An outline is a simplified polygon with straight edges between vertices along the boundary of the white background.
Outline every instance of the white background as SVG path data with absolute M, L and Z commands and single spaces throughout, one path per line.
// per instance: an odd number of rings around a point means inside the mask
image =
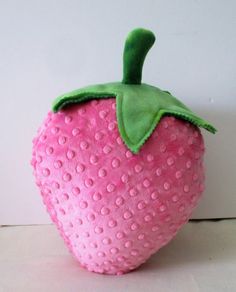
M 211 121 L 219 131 L 216 136 L 203 131 L 207 147 L 206 159 L 207 177 L 207 187 L 204 198 L 195 213 L 194 218 L 236 217 L 236 140 L 235 136 L 236 118 L 236 1 L 185 0 L 139 1 L 71 1 L 52 0 L 36 1 L 24 0 L 6 1 L 0 0 L 0 88 L 1 92 L 0 135 L 0 224 L 37 224 L 50 222 L 42 204 L 39 193 L 35 186 L 29 163 L 31 155 L 31 140 L 51 105 L 53 99 L 62 93 L 90 84 L 120 80 L 122 73 L 122 61 L 123 42 L 128 32 L 136 27 L 144 27 L 153 30 L 158 39 L 149 54 L 144 67 L 143 81 L 170 91 L 200 115 Z

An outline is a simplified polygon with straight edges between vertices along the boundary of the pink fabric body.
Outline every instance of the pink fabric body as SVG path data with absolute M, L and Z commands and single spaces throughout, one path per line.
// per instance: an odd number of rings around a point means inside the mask
M 156 129 L 143 146 L 138 154 L 132 154 L 124 144 L 119 133 L 116 119 L 115 98 L 110 99 L 96 100 L 72 106 L 55 114 L 50 112 L 45 120 L 33 142 L 33 154 L 32 163 L 37 184 L 40 189 L 44 203 L 53 221 L 57 226 L 67 246 L 83 267 L 95 272 L 110 274 L 121 274 L 134 269 L 146 261 L 149 257 L 172 239 L 183 224 L 187 222 L 199 200 L 204 188 L 204 173 L 203 164 L 204 144 L 202 136 L 198 128 L 185 121 L 172 117 L 166 117 L 162 118 Z

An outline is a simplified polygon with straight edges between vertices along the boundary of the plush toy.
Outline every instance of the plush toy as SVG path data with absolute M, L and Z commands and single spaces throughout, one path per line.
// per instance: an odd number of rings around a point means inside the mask
M 125 45 L 123 57 L 123 81 L 119 82 L 89 86 L 63 95 L 57 98 L 33 141 L 33 154 L 32 163 L 37 184 L 40 189 L 47 210 L 69 249 L 83 267 L 90 271 L 107 274 L 122 274 L 137 268 L 174 237 L 180 228 L 188 221 L 204 190 L 204 170 L 203 165 L 204 143 L 203 138 L 198 127 L 202 127 L 213 133 L 217 130 L 206 121 L 197 116 L 181 102 L 168 92 L 141 82 L 142 68 L 145 57 L 155 40 L 153 33 L 144 29 L 135 29 L 128 35 Z

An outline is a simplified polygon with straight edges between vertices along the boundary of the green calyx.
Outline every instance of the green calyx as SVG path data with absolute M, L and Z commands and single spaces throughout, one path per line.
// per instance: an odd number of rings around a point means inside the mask
M 90 86 L 76 90 L 58 97 L 54 102 L 52 108 L 53 112 L 56 112 L 68 105 L 76 104 L 95 99 L 116 98 L 116 110 L 119 132 L 124 142 L 133 153 L 137 153 L 145 142 L 150 136 L 156 127 L 161 118 L 165 115 L 171 115 L 190 122 L 196 126 L 204 128 L 212 133 L 216 133 L 216 129 L 206 121 L 196 115 L 176 98 L 169 93 L 158 88 L 145 84 L 141 84 L 142 70 L 145 57 L 147 53 L 155 41 L 155 37 L 152 32 L 142 29 L 135 29 L 129 34 L 125 44 L 123 59 L 123 78 L 122 82 L 111 83 L 95 85 Z

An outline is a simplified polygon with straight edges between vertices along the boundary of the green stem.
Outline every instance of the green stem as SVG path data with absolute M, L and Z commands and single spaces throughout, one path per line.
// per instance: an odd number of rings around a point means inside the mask
M 122 83 L 127 84 L 141 84 L 142 74 L 142 69 L 145 58 L 148 52 L 154 43 L 155 41 L 155 36 L 151 31 L 139 28 L 130 32 L 126 39 L 123 56 L 123 78 Z

